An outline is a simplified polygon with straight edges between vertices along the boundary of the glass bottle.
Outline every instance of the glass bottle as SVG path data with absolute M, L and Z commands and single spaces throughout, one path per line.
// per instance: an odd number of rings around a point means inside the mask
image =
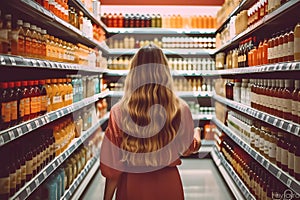
M 1 85 L 1 130 L 7 129 L 9 127 L 11 119 L 11 110 L 10 97 L 9 99 L 10 94 L 9 93 L 8 82 L 2 82 Z
M 10 103 L 10 125 L 8 126 L 12 127 L 16 125 L 17 124 L 18 114 L 18 109 L 17 100 L 15 92 L 15 86 L 14 82 L 9 82 L 8 85 L 9 98 L 8 96 Z
M 31 56 L 35 58 L 39 57 L 38 56 L 38 50 L 39 52 L 38 45 L 38 36 L 36 30 L 36 25 L 31 25 L 30 29 L 31 27 Z
M 290 141 L 288 147 L 288 173 L 292 176 L 296 175 L 294 173 L 294 159 L 296 146 L 297 144 L 295 143 L 296 139 L 297 136 L 291 134 L 290 137 Z
M 294 61 L 294 31 L 292 30 L 291 29 L 288 35 L 288 61 Z
M 300 181 L 300 146 L 298 144 L 299 144 L 300 140 L 299 137 L 296 137 L 295 143 L 298 145 L 295 146 L 296 148 L 295 147 L 294 163 L 294 172 L 296 180 Z
M 17 26 L 15 30 L 13 32 L 12 42 L 11 46 L 12 52 L 13 55 L 17 55 L 24 56 L 25 40 L 25 33 L 23 27 L 23 21 L 21 20 L 17 20 Z
M 25 51 L 25 56 L 31 57 L 32 40 L 31 36 L 30 23 L 24 23 L 25 35 L 25 48 L 24 53 Z
M 287 120 L 292 120 L 292 99 L 293 87 L 292 80 L 284 80 L 285 84 L 282 95 L 283 102 L 282 105 L 284 106 L 283 111 L 283 118 Z
M 294 31 L 294 60 L 296 61 L 300 61 L 300 23 L 299 23 L 295 26 Z
M 298 111 L 300 109 L 298 105 L 299 105 L 299 102 L 298 95 L 300 91 L 300 80 L 295 80 L 295 88 L 292 93 L 292 121 L 296 123 L 298 123 L 299 120 Z
M 44 80 L 39 80 L 39 84 L 40 96 L 40 100 L 41 104 L 40 109 L 40 115 L 44 115 L 47 111 L 47 107 L 48 103 L 47 98 L 46 81 Z
M 5 43 L 3 43 L 3 53 L 7 54 L 11 54 L 11 50 L 12 34 L 12 15 L 10 14 L 6 14 L 5 17 L 5 22 L 4 29 L 6 29 L 7 33 L 7 38 Z

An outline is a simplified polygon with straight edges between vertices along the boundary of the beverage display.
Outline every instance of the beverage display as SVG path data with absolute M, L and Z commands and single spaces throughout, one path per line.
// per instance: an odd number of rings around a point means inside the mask
M 124 14 L 120 13 L 121 14 L 113 13 L 115 14 L 109 13 L 103 13 L 101 19 L 108 27 L 121 28 L 123 27 L 128 28 L 132 28 L 136 27 L 140 28 L 151 27 L 174 28 L 202 28 L 207 29 L 216 28 L 216 19 L 212 16 L 200 15 L 186 16 L 182 16 L 179 14 L 165 15 L 161 16 L 160 14 L 141 14 L 128 13 Z

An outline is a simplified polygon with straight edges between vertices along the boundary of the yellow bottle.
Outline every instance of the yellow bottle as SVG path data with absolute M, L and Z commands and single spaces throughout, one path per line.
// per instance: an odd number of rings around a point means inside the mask
M 59 88 L 57 84 L 57 79 L 51 79 L 52 96 L 52 111 L 59 109 L 60 104 L 61 100 L 61 96 Z
M 47 101 L 47 112 L 53 111 L 52 110 L 52 100 L 53 96 L 51 84 L 51 79 L 46 79 L 46 85 Z
M 61 100 L 59 103 L 59 108 L 65 107 L 64 106 L 65 102 L 65 98 L 64 100 L 66 93 L 63 83 L 63 79 L 61 78 L 59 78 L 58 81 L 58 87 L 60 92 Z

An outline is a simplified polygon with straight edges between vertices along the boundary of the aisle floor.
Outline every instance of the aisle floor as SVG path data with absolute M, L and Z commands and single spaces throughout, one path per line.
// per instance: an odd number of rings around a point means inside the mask
M 185 200 L 229 200 L 234 199 L 217 169 L 211 159 L 182 159 L 182 165 L 179 166 L 179 169 L 181 176 L 183 184 L 185 196 Z M 99 171 L 94 177 L 85 192 L 80 199 L 87 200 L 102 200 L 103 198 L 104 180 Z

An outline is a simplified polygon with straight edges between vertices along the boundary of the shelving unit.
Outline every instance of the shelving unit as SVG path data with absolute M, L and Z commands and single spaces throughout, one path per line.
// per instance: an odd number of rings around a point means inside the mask
M 214 147 L 211 153 L 213 159 L 220 172 L 223 176 L 226 182 L 231 189 L 236 199 L 240 199 L 255 200 L 255 198 L 248 189 L 247 187 L 237 174 L 232 167 L 227 161 L 223 155 L 222 153 L 221 153 Z
M 185 35 L 194 34 L 199 35 L 203 34 L 207 35 L 209 34 L 214 35 L 216 30 L 214 29 L 187 29 L 181 28 L 183 29 L 173 28 L 155 28 L 157 27 L 149 28 L 112 28 L 108 27 L 110 28 L 106 28 L 107 32 L 111 34 L 147 34 L 147 35 L 151 34 L 155 35 L 153 34 L 162 35 L 160 34 L 166 35 L 170 35 L 187 34 Z
M 279 168 L 275 165 L 269 161 L 264 158 L 261 154 L 247 144 L 241 139 L 232 131 L 215 117 L 214 116 L 212 120 L 216 125 L 220 130 L 221 130 L 227 135 L 246 152 L 260 164 L 275 177 L 284 184 L 292 190 L 298 194 L 300 194 L 300 182 L 296 180 L 296 179 L 292 177 L 286 172 Z
M 109 113 L 108 113 L 102 118 L 94 125 L 89 129 L 81 134 L 81 137 L 74 139 L 66 150 L 63 152 L 52 161 L 46 167 L 27 183 L 26 183 L 24 187 L 19 190 L 14 196 L 9 199 L 11 200 L 21 200 L 25 199 L 37 189 L 41 184 L 41 183 L 45 181 L 49 175 L 53 173 L 74 151 L 93 134 L 98 128 L 100 126 L 108 119 L 109 115 Z
M 214 94 L 212 98 L 221 103 L 237 110 L 254 118 L 269 124 L 270 125 L 294 135 L 299 136 L 300 136 L 300 125 L 292 122 L 269 114 L 252 108 L 243 104 L 236 102 Z
M 85 167 L 73 182 L 69 189 L 65 191 L 64 195 L 60 198 L 63 200 L 74 199 L 79 199 L 84 190 L 90 181 L 93 177 L 93 176 L 99 169 L 100 164 L 100 160 L 99 157 L 95 156 L 89 160 Z
M 7 2 L 10 4 L 9 5 L 23 13 L 26 14 L 30 15 L 33 19 L 39 19 L 39 22 L 53 30 L 54 27 L 56 31 L 59 30 L 61 35 L 68 40 L 72 40 L 76 43 L 81 43 L 89 47 L 96 47 L 102 49 L 105 53 L 105 44 L 101 43 L 97 41 L 92 38 L 89 38 L 83 34 L 80 30 L 68 23 L 53 14 L 34 1 L 28 0 L 14 0 Z M 80 1 L 74 0 L 72 1 L 74 2 L 78 2 Z
M 16 139 L 21 136 L 26 134 L 34 130 L 52 122 L 64 116 L 72 113 L 80 109 L 97 101 L 101 98 L 105 98 L 110 93 L 107 91 L 102 93 L 101 93 L 88 98 L 84 99 L 69 106 L 56 110 L 34 119 L 30 120 L 18 125 L 2 131 L 0 133 L 0 146 L 1 146 L 11 141 Z
M 68 70 L 83 71 L 88 72 L 103 73 L 104 69 L 94 67 L 90 67 L 77 64 L 66 63 L 58 62 L 52 62 L 52 61 L 36 59 L 24 58 L 20 56 L 0 55 L 0 67 L 19 67 L 30 68 L 43 69 L 64 70 Z
M 288 19 L 282 16 L 289 14 L 290 16 L 292 12 L 293 13 L 297 12 L 297 8 L 299 9 L 300 4 L 300 0 L 290 0 L 281 6 L 277 9 L 263 17 L 263 18 L 256 23 L 247 28 L 246 30 L 241 33 L 237 35 L 231 40 L 214 51 L 214 55 L 215 54 L 219 52 L 224 51 L 233 46 L 236 45 L 243 39 L 250 36 L 253 33 L 261 29 L 263 29 L 267 27 L 274 22 L 279 23 L 279 19 L 281 22 L 285 23 L 284 20 Z M 274 23 L 273 26 L 275 26 Z

